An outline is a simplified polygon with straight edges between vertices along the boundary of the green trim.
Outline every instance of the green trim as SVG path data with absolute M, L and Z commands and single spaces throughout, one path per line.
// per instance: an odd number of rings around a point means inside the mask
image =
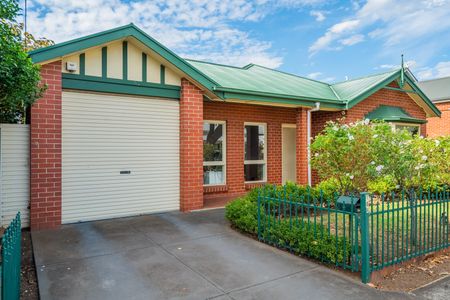
M 365 115 L 365 119 L 376 120 L 383 120 L 389 122 L 399 122 L 415 124 L 423 124 L 428 121 L 421 119 L 413 117 L 402 108 L 403 107 L 384 105 L 380 105 L 370 112 Z
M 399 122 L 404 123 L 419 124 L 423 124 L 427 123 L 427 120 L 424 120 L 412 118 L 403 118 L 397 117 L 399 118 L 387 118 L 383 119 L 384 121 L 389 122 Z
M 133 24 L 124 26 L 105 31 L 51 46 L 31 51 L 29 54 L 34 63 L 39 63 L 57 60 L 66 55 L 82 52 L 86 49 L 103 45 L 110 42 L 132 37 L 146 46 L 185 74 L 187 78 L 194 81 L 220 97 L 225 96 L 225 94 L 242 97 L 236 99 L 249 100 L 252 98 L 262 101 L 271 101 L 274 103 L 281 103 L 284 101 L 302 103 L 308 103 L 310 107 L 312 102 L 321 102 L 323 107 L 332 107 L 338 109 L 349 109 L 365 99 L 369 96 L 387 85 L 396 78 L 400 77 L 400 69 L 387 78 L 371 86 L 367 86 L 361 93 L 350 99 L 331 99 L 309 98 L 301 96 L 284 95 L 264 93 L 253 91 L 227 90 L 223 88 L 214 80 L 185 60 L 178 56 L 170 50 L 155 40 Z M 410 84 L 430 109 L 436 116 L 440 116 L 440 112 L 428 98 L 416 85 L 405 71 L 406 81 Z M 102 74 L 106 74 L 106 63 L 102 70 Z M 252 64 L 246 67 L 251 68 Z
M 79 56 L 80 67 L 79 71 L 80 75 L 85 75 L 85 53 L 81 53 Z
M 160 65 L 160 82 L 161 84 L 165 84 L 165 67 L 164 65 Z
M 251 100 L 250 98 L 253 96 L 257 97 L 254 99 L 273 99 L 270 101 L 276 103 L 278 99 L 285 99 L 290 100 L 303 101 L 303 103 L 308 103 L 308 106 L 314 106 L 314 102 L 321 102 L 321 104 L 330 105 L 336 108 L 344 108 L 343 103 L 339 101 L 334 100 L 317 98 L 307 97 L 303 97 L 292 95 L 280 94 L 263 92 L 243 90 L 239 89 L 220 87 L 215 87 L 214 91 L 216 95 L 221 96 L 221 94 L 216 92 L 223 92 L 224 95 L 232 95 L 238 97 L 237 99 L 246 100 Z M 284 103 L 283 101 L 279 103 Z
M 346 103 L 346 109 L 349 109 L 353 107 L 373 94 L 394 80 L 399 77 L 400 70 L 397 71 L 390 76 L 378 83 L 356 96 L 352 99 Z
M 218 86 L 219 84 L 167 48 L 155 40 L 137 27 L 131 23 L 131 24 L 105 31 L 69 41 L 31 51 L 29 54 L 34 63 L 38 63 L 59 58 L 68 54 L 81 51 L 85 49 L 101 45 L 113 41 L 125 38 L 130 36 L 133 37 L 151 49 L 168 61 L 181 71 L 183 72 L 203 86 L 212 91 L 214 86 Z
M 413 90 L 407 90 L 400 88 L 398 88 L 386 86 L 384 87 L 383 88 L 383 89 L 387 89 L 390 90 L 403 92 L 408 93 L 412 93 L 417 94 L 417 92 Z
M 146 53 L 142 53 L 142 80 L 143 82 L 147 82 L 147 55 Z
M 138 81 L 134 81 L 99 77 L 93 76 L 83 76 L 74 74 L 62 73 L 62 85 L 63 89 L 70 89 L 91 91 L 124 94 L 144 96 L 159 97 L 173 99 L 180 99 L 180 87 L 172 85 L 164 85 L 152 83 L 145 83 Z
M 422 91 L 415 83 L 413 79 L 412 81 L 409 77 L 408 73 L 405 75 L 406 81 L 417 93 L 419 95 L 435 114 L 435 116 L 441 117 L 441 112 L 433 103 Z
M 355 97 L 351 100 L 347 102 L 347 110 L 353 107 L 357 104 L 364 100 L 382 88 L 386 88 L 391 89 L 387 85 L 394 80 L 399 78 L 401 70 L 399 70 L 384 80 L 378 83 L 359 95 Z M 408 73 L 405 73 L 405 77 L 406 81 L 410 84 L 414 92 L 418 94 L 424 102 L 435 114 L 435 116 L 439 116 L 442 114 L 439 110 L 417 86 L 409 76 Z M 410 93 L 409 90 L 405 92 Z
M 280 104 L 286 104 L 299 106 L 310 107 L 314 107 L 317 101 L 313 101 L 304 99 L 300 99 L 297 97 L 279 97 L 267 95 L 256 95 L 252 92 L 253 93 L 226 92 L 216 91 L 215 93 L 219 98 L 227 100 L 228 99 L 232 100 L 233 99 L 247 101 L 258 101 L 267 103 Z M 321 108 L 343 109 L 343 104 L 321 102 Z
M 123 80 L 127 80 L 128 78 L 128 45 L 127 41 L 123 41 L 122 48 L 122 62 L 123 76 Z
M 103 78 L 107 78 L 107 47 L 102 47 L 101 52 L 102 50 L 102 76 Z

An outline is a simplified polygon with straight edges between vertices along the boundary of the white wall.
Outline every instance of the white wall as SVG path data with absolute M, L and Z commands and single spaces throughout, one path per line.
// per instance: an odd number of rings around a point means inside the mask
M 7 227 L 18 211 L 20 211 L 22 216 L 22 227 L 29 227 L 29 195 L 30 191 L 29 174 L 29 125 L 13 124 L 0 124 L 0 226 Z

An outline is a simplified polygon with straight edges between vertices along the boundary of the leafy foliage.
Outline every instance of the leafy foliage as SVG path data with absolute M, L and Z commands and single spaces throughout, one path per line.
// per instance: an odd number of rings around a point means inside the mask
M 345 242 L 343 238 L 332 235 L 328 235 L 326 228 L 320 224 L 316 224 L 315 231 L 311 225 L 299 220 L 297 222 L 297 226 L 291 226 L 288 219 L 282 219 L 265 228 L 261 235 L 267 240 L 271 240 L 279 247 L 290 249 L 294 254 L 307 255 L 313 258 L 320 259 L 333 263 L 337 262 L 342 264 L 344 257 L 349 258 L 351 246 L 348 244 L 344 247 Z M 254 189 L 245 196 L 237 199 L 227 205 L 225 216 L 238 230 L 257 236 L 258 226 L 258 209 L 257 205 L 258 193 L 258 189 Z M 285 197 L 295 201 L 308 201 L 308 196 L 316 198 L 320 193 L 318 189 L 311 189 L 307 187 L 297 185 L 289 183 L 284 186 L 266 186 L 264 190 L 264 195 L 268 197 L 281 198 Z M 263 220 L 266 215 L 261 211 Z M 271 208 L 275 209 L 275 202 Z M 344 248 L 346 252 L 344 255 Z
M 338 263 L 342 264 L 344 261 L 344 257 L 348 259 L 350 256 L 351 247 L 349 242 L 340 237 L 336 237 L 333 235 L 329 235 L 325 227 L 318 224 L 314 225 L 316 226 L 315 232 L 311 225 L 301 221 L 295 226 L 291 226 L 288 220 L 284 219 L 275 223 L 263 233 L 265 240 L 273 240 L 279 247 L 292 250 L 295 254 L 304 255 L 320 260 L 322 260 L 333 263 Z M 346 244 L 344 248 L 344 243 Z
M 333 180 L 340 193 L 353 193 L 361 191 L 384 192 L 421 187 L 426 188 L 450 183 L 450 137 L 431 139 L 413 136 L 406 130 L 393 130 L 389 123 L 379 122 L 370 122 L 366 120 L 350 124 L 342 124 L 338 122 L 329 122 L 323 131 L 315 139 L 311 146 L 312 156 L 312 165 L 317 171 L 322 180 Z
M 53 43 L 46 39 L 35 39 L 31 34 L 27 33 L 23 34 L 23 25 L 16 22 L 15 19 L 18 15 L 20 11 L 17 0 L 3 0 L 0 9 L 0 122 L 5 123 L 10 123 L 25 122 L 25 109 L 31 105 L 35 100 L 41 97 L 46 87 L 39 84 L 40 80 L 39 66 L 33 64 L 27 53 L 28 50 L 47 45 Z

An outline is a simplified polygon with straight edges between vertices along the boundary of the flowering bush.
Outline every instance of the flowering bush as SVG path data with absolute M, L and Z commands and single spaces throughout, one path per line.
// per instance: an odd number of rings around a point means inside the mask
M 386 192 L 404 188 L 421 187 L 427 188 L 450 183 L 450 137 L 444 137 L 436 139 L 430 139 L 412 135 L 406 130 L 396 131 L 386 122 L 371 122 L 365 120 L 349 124 L 342 124 L 338 122 L 329 122 L 323 131 L 316 137 L 311 145 L 311 151 L 312 155 L 311 164 L 322 180 L 334 179 L 340 192 L 345 193 L 361 191 Z

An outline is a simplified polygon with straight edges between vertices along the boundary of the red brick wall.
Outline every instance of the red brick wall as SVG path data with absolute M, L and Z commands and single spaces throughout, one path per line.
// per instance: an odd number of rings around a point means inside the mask
M 203 92 L 198 88 L 187 80 L 182 78 L 181 85 L 180 108 L 180 209 L 184 211 L 203 208 L 203 140 L 202 136 L 203 120 Z
M 58 61 L 42 66 L 41 73 L 42 81 L 48 87 L 43 97 L 35 102 L 31 108 L 30 143 L 31 147 L 30 152 L 31 167 L 30 172 L 30 193 L 31 213 L 30 217 L 31 227 L 32 230 L 58 227 L 61 223 L 61 102 L 62 98 L 61 73 L 61 61 Z
M 244 178 L 244 122 L 258 122 L 267 124 L 267 178 L 269 183 L 280 184 L 282 180 L 282 144 L 281 136 L 283 123 L 295 124 L 297 121 L 297 113 L 296 109 L 271 107 L 265 106 L 240 104 L 223 102 L 205 102 L 203 116 L 204 120 L 215 120 L 226 121 L 226 141 L 227 139 L 226 150 L 226 179 L 227 183 L 226 187 L 205 187 L 205 199 L 224 196 L 232 197 L 245 193 L 252 185 L 246 185 Z M 298 120 L 303 123 L 303 117 Z M 300 152 L 303 155 L 304 150 Z M 304 139 L 306 142 L 306 135 Z
M 296 118 L 297 134 L 297 138 L 296 143 L 297 147 L 296 158 L 297 183 L 305 185 L 308 184 L 308 165 L 307 161 L 308 157 L 307 152 L 307 115 L 308 113 L 306 109 L 298 108 Z M 306 145 L 300 148 L 299 145 Z
M 437 108 L 442 112 L 441 117 L 436 117 L 428 118 L 427 129 L 427 135 L 431 137 L 435 137 L 445 135 L 450 135 L 450 100 L 449 102 L 441 103 L 436 103 Z
M 381 89 L 356 105 L 346 112 L 344 121 L 348 123 L 363 119 L 367 113 L 375 109 L 380 105 L 386 105 L 402 107 L 405 111 L 415 118 L 426 119 L 426 114 L 423 109 L 419 106 L 404 92 L 396 91 L 385 89 Z M 341 112 L 330 112 L 320 111 L 312 113 L 312 120 L 313 124 L 312 129 L 312 136 L 314 136 L 322 130 L 326 122 L 330 120 L 333 120 L 344 117 Z M 421 134 L 426 136 L 426 126 L 425 124 L 421 126 Z M 395 84 L 391 84 L 391 86 L 396 86 Z

